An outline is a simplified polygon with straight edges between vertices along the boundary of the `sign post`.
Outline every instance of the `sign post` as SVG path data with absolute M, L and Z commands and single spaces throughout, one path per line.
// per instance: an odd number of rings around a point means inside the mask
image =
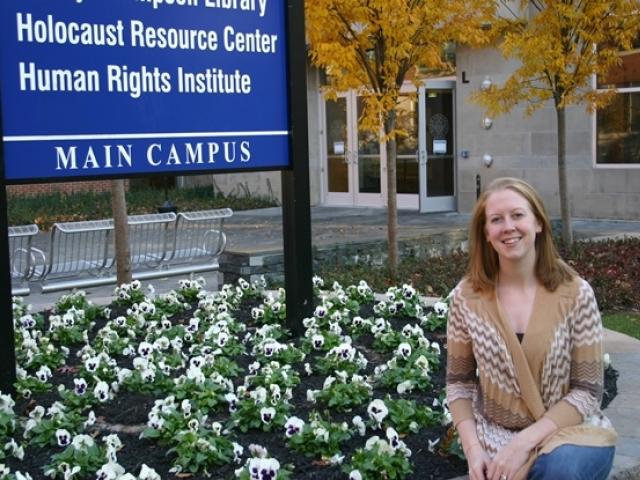
M 293 169 L 282 172 L 284 252 L 287 319 L 287 326 L 296 335 L 303 335 L 302 319 L 311 315 L 313 308 L 311 237 L 309 184 L 306 73 L 306 49 L 299 46 L 305 45 L 304 2 L 297 0 L 289 0 L 288 32 L 289 30 L 290 108 L 292 130 L 290 139 L 293 162 Z
M 10 263 L 8 235 L 8 227 L 6 203 L 7 198 L 5 184 L 0 187 L 0 205 L 5 206 L 0 209 L 0 273 L 1 277 L 0 294 L 0 299 L 5 299 L 0 303 L 4 306 L 0 312 L 1 317 L 0 338 L 0 383 L 0 392 L 13 394 L 16 378 L 14 333 L 12 300 L 11 289 Z
M 78 0 L 3 0 L 0 5 L 0 97 L 3 147 L 0 162 L 2 188 L 9 184 L 124 178 L 162 174 L 188 175 L 202 173 L 283 170 L 283 219 L 285 226 L 285 255 L 296 260 L 286 262 L 287 299 L 291 306 L 290 326 L 311 308 L 311 271 L 305 75 L 304 1 L 298 0 Z M 7 221 L 1 226 L 3 270 L 8 275 Z M 12 369 L 10 355 L 3 349 L 0 367 L 4 373 Z M 0 337 L 12 342 L 8 319 L 2 322 Z

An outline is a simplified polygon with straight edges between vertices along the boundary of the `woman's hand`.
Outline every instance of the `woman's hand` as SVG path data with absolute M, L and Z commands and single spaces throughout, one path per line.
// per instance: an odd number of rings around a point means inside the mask
M 465 457 L 466 455 L 469 471 L 469 480 L 488 480 L 487 471 L 491 461 L 488 455 L 479 443 L 476 443 L 465 452 Z
M 487 480 L 509 480 L 513 479 L 515 474 L 528 459 L 531 448 L 526 446 L 526 442 L 522 442 L 516 437 L 508 444 L 502 448 L 490 462 L 487 473 Z

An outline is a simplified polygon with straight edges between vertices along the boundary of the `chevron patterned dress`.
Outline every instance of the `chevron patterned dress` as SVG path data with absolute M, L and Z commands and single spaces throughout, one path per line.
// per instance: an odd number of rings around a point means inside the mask
M 593 446 L 610 446 L 615 444 L 616 436 L 610 422 L 600 410 L 604 379 L 603 372 L 602 323 L 593 290 L 586 281 L 577 277 L 572 281 L 561 285 L 552 293 L 541 286 L 537 289 L 533 311 L 521 344 L 502 311 L 496 295 L 474 292 L 467 280 L 463 280 L 452 292 L 447 331 L 447 398 L 455 426 L 469 417 L 475 420 L 478 439 L 491 458 L 520 431 L 544 416 L 551 419 L 559 429 L 536 448 L 519 477 L 525 478 L 527 469 L 538 455 L 565 443 Z

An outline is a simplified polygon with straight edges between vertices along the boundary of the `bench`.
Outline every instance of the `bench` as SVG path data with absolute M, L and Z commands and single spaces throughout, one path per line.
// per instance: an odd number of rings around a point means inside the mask
M 128 217 L 130 254 L 132 273 L 133 278 L 140 280 L 174 275 L 217 270 L 219 266 L 218 259 L 226 244 L 226 237 L 223 232 L 223 221 L 233 215 L 231 208 L 196 212 L 133 215 Z M 114 224 L 112 218 L 103 220 L 56 223 L 51 229 L 47 253 L 30 246 L 32 266 L 25 280 L 40 282 L 43 293 L 60 290 L 112 284 L 116 284 L 115 265 Z
M 128 217 L 130 256 L 132 270 L 152 270 L 161 266 L 170 257 L 176 228 L 176 214 L 172 212 L 166 213 L 134 215 Z M 115 246 L 112 255 L 113 261 L 115 261 Z
M 176 223 L 176 229 L 175 244 L 167 266 L 174 271 L 180 271 L 178 264 L 191 261 L 197 258 L 207 259 L 209 261 L 190 267 L 183 267 L 189 269 L 179 273 L 200 272 L 219 269 L 218 260 L 226 245 L 226 237 L 223 231 L 224 220 L 231 217 L 233 213 L 230 208 L 222 209 L 179 213 Z
M 12 284 L 12 295 L 29 295 L 30 289 L 28 282 L 29 278 L 33 275 L 33 270 L 35 265 L 34 252 L 32 249 L 32 239 L 40 232 L 36 224 L 31 225 L 13 226 L 8 229 L 10 260 L 10 276 Z

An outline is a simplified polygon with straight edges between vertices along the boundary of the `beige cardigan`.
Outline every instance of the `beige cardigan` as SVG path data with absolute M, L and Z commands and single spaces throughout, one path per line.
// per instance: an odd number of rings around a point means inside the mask
M 593 290 L 586 281 L 576 278 L 550 293 L 543 287 L 538 288 L 531 317 L 521 345 L 502 312 L 496 296 L 474 292 L 468 281 L 463 280 L 452 292 L 447 332 L 447 397 L 454 424 L 470 418 L 475 419 L 478 439 L 491 458 L 520 431 L 545 415 L 560 428 L 537 447 L 515 478 L 524 478 L 536 457 L 566 443 L 594 446 L 614 446 L 617 436 L 609 421 L 599 410 L 603 389 L 602 325 Z

